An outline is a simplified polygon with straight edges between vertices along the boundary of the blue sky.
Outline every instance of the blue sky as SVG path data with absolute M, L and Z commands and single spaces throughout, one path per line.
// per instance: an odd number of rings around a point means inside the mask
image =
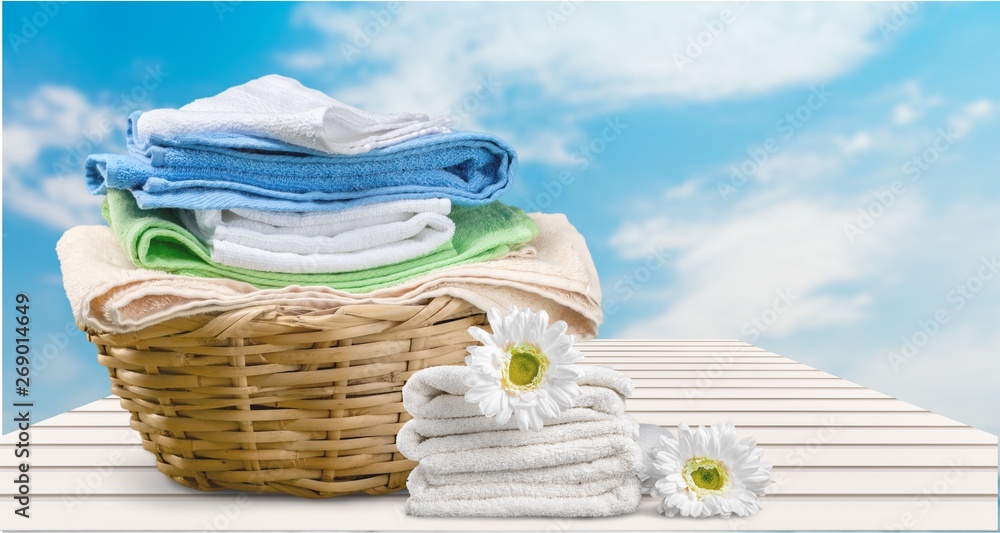
M 271 72 L 293 76 L 344 101 L 375 110 L 450 114 L 460 128 L 491 131 L 508 139 L 522 155 L 518 179 L 507 203 L 566 214 L 587 238 L 602 278 L 607 314 L 602 337 L 736 337 L 995 433 L 1000 430 L 994 407 L 1000 398 L 1000 280 L 990 266 L 1000 252 L 1000 34 L 1000 6 L 993 4 L 688 4 L 670 5 L 506 4 L 309 5 L 211 2 L 196 4 L 67 4 L 48 14 L 36 2 L 3 5 L 4 313 L 11 317 L 13 295 L 22 290 L 31 296 L 35 352 L 42 355 L 32 385 L 40 416 L 50 416 L 108 394 L 107 375 L 82 335 L 74 331 L 53 248 L 61 232 L 72 225 L 100 223 L 99 202 L 84 191 L 80 160 L 92 151 L 121 150 L 126 111 L 179 105 Z

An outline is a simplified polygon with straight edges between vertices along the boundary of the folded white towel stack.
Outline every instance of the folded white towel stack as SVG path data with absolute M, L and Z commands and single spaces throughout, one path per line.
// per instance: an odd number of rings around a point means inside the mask
M 209 246 L 214 261 L 225 265 L 263 271 L 298 273 L 348 272 L 392 264 L 427 254 L 449 241 L 454 234 L 456 224 L 447 216 L 452 209 L 448 199 L 427 199 L 387 202 L 338 211 L 297 213 L 237 209 L 229 210 L 177 210 L 185 226 Z
M 476 405 L 465 402 L 463 377 L 472 371 L 466 367 L 436 367 L 419 371 L 410 378 L 403 390 L 403 403 L 414 418 L 405 424 L 396 439 L 401 454 L 420 463 L 407 480 L 410 497 L 406 504 L 407 513 L 418 516 L 511 516 L 578 517 L 614 516 L 634 512 L 640 503 L 643 456 L 638 443 L 639 425 L 625 413 L 624 399 L 631 394 L 632 384 L 628 377 L 609 368 L 585 365 L 580 383 L 582 393 L 571 409 L 556 419 L 547 421 L 541 433 L 520 432 L 513 419 L 503 425 L 482 415 Z
M 268 75 L 243 84 L 232 87 L 214 96 L 196 100 L 178 109 L 156 109 L 142 113 L 135 129 L 140 141 L 147 142 L 152 135 L 168 138 L 182 137 L 186 134 L 233 133 L 276 140 L 333 154 L 358 154 L 399 143 L 412 138 L 432 133 L 450 132 L 448 117 L 430 118 L 426 115 L 414 113 L 389 114 L 366 111 L 338 101 L 319 91 L 305 87 L 296 80 L 278 75 Z

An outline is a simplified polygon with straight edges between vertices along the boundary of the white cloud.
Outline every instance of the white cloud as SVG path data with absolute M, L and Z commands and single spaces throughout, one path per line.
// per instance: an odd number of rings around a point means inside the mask
M 899 237 L 919 214 L 919 207 L 909 204 L 899 207 L 890 219 L 872 229 L 878 233 L 852 244 L 843 232 L 843 223 L 854 220 L 854 204 L 837 206 L 815 200 L 787 198 L 739 209 L 723 215 L 703 202 L 721 203 L 721 199 L 702 196 L 698 201 L 706 215 L 673 220 L 661 217 L 627 222 L 614 234 L 611 243 L 624 258 L 638 258 L 651 247 L 668 248 L 677 258 L 672 265 L 677 292 L 660 313 L 632 324 L 620 334 L 627 337 L 745 337 L 755 331 L 780 336 L 811 328 L 851 322 L 865 317 L 872 299 L 860 289 L 842 295 L 830 290 L 831 285 L 863 281 L 878 271 L 885 252 L 884 243 Z M 779 294 L 787 294 L 791 304 L 772 306 Z M 779 321 L 767 320 L 768 308 L 777 307 Z M 755 317 L 766 322 L 766 329 L 752 324 Z
M 904 103 L 899 103 L 893 109 L 893 121 L 899 125 L 906 125 L 911 123 L 918 118 L 918 113 L 911 105 Z
M 870 150 L 874 147 L 874 142 L 872 133 L 867 131 L 858 131 L 851 137 L 844 139 L 837 139 L 837 143 L 845 155 L 853 155 Z
M 785 151 L 770 157 L 767 161 L 760 165 L 753 176 L 755 180 L 762 183 L 777 182 L 789 180 L 795 181 L 827 177 L 840 171 L 842 164 L 840 158 L 826 153 L 801 152 Z
M 56 229 L 66 229 L 74 225 L 101 223 L 100 208 L 102 198 L 88 195 L 83 176 L 83 162 L 90 153 L 106 150 L 120 150 L 123 143 L 122 118 L 110 107 L 92 103 L 81 92 L 69 87 L 44 85 L 25 98 L 11 101 L 11 110 L 5 117 L 3 132 L 4 144 L 3 179 L 5 207 Z
M 899 126 L 909 125 L 922 118 L 932 109 L 943 104 L 944 100 L 940 96 L 924 94 L 920 84 L 913 80 L 910 80 L 893 89 L 889 97 L 900 100 L 892 108 L 891 116 L 893 123 Z
M 641 291 L 634 291 L 645 313 L 612 335 L 627 337 L 739 337 L 758 344 L 793 347 L 812 364 L 834 371 L 850 380 L 995 433 L 1000 427 L 995 411 L 1000 370 L 1000 335 L 996 333 L 998 276 L 983 284 L 983 292 L 959 312 L 952 308 L 951 319 L 913 359 L 893 370 L 886 353 L 899 350 L 900 335 L 912 336 L 918 329 L 917 317 L 933 317 L 937 306 L 950 306 L 946 293 L 980 267 L 980 258 L 997 254 L 995 234 L 984 230 L 1000 223 L 994 202 L 975 195 L 945 201 L 931 183 L 946 179 L 963 157 L 937 163 L 935 179 L 907 182 L 905 191 L 891 199 L 890 207 L 878 206 L 875 194 L 902 177 L 900 164 L 932 142 L 942 124 L 958 122 L 966 134 L 993 117 L 996 105 L 990 100 L 956 103 L 921 94 L 917 85 L 907 83 L 897 97 L 906 102 L 921 101 L 923 110 L 941 107 L 934 113 L 921 113 L 903 127 L 886 123 L 876 112 L 860 112 L 854 124 L 838 125 L 837 131 L 805 131 L 761 168 L 770 168 L 771 177 L 746 182 L 727 203 L 722 200 L 712 180 L 726 179 L 728 164 L 664 192 L 659 205 L 647 212 L 632 210 L 613 234 L 610 243 L 622 258 L 641 262 L 652 247 L 672 256 L 664 272 L 651 275 Z M 845 234 L 845 223 L 857 224 L 865 210 L 876 215 L 871 226 L 853 240 Z M 627 305 L 611 279 L 605 279 L 605 294 L 620 308 Z M 886 109 L 884 102 L 871 102 L 871 109 Z
M 699 178 L 692 178 L 675 187 L 668 188 L 663 194 L 663 198 L 669 200 L 687 198 L 692 196 L 698 191 L 702 184 L 703 180 Z
M 569 148 L 570 143 L 579 136 L 575 132 L 568 130 L 559 131 L 544 130 L 531 133 L 504 132 L 500 131 L 495 132 L 515 148 L 520 160 L 541 162 L 553 165 L 566 166 L 574 163 L 574 155 Z
M 664 190 L 662 204 L 646 216 L 637 211 L 625 219 L 609 241 L 623 259 L 640 260 L 651 248 L 671 251 L 669 297 L 661 309 L 616 334 L 632 337 L 666 336 L 745 337 L 782 337 L 817 328 L 857 322 L 869 316 L 877 301 L 871 290 L 873 279 L 887 279 L 900 269 L 906 255 L 933 239 L 944 243 L 958 254 L 968 251 L 969 239 L 982 239 L 962 230 L 960 225 L 978 212 L 970 208 L 942 221 L 929 216 L 929 205 L 915 185 L 891 200 L 891 208 L 880 204 L 875 192 L 887 189 L 892 180 L 902 177 L 899 164 L 937 128 L 935 119 L 900 127 L 882 125 L 870 114 L 863 114 L 861 127 L 846 136 L 836 131 L 805 132 L 760 165 L 753 179 L 733 190 L 724 201 L 716 186 L 727 181 L 729 164 L 717 166 L 711 178 L 695 178 Z M 967 129 L 993 114 L 992 101 L 978 101 L 953 107 L 952 118 L 965 120 Z M 794 295 L 792 306 L 779 305 L 778 319 L 759 327 L 753 319 L 773 314 L 774 300 L 783 290 Z M 861 226 L 867 211 L 877 214 L 871 227 L 849 234 L 847 225 Z M 902 97 L 910 101 L 920 88 L 908 83 Z M 643 292 L 647 296 L 664 292 L 652 282 Z M 920 95 L 920 100 L 940 103 L 938 98 Z
M 388 16 L 369 6 L 352 9 L 311 3 L 298 7 L 292 23 L 314 29 L 326 35 L 326 43 L 318 50 L 292 51 L 282 57 L 289 68 L 326 75 L 339 98 L 362 107 L 385 111 L 409 110 L 444 115 L 478 86 L 480 76 L 492 76 L 502 85 L 505 97 L 484 103 L 477 116 L 519 114 L 532 118 L 532 129 L 547 127 L 535 118 L 545 107 L 568 105 L 595 115 L 638 102 L 658 104 L 752 96 L 784 87 L 824 82 L 852 68 L 875 51 L 877 22 L 888 12 L 888 6 L 867 4 L 778 5 L 753 3 L 713 4 L 580 4 L 560 15 L 561 4 L 492 4 L 426 3 L 404 4 L 398 13 Z M 336 76 L 349 63 L 364 63 L 359 83 L 344 87 Z
M 949 125 L 954 131 L 957 137 L 961 138 L 968 134 L 976 125 L 992 118 L 993 113 L 995 106 L 992 101 L 985 99 L 981 99 L 967 105 L 957 112 L 952 114 L 949 118 Z

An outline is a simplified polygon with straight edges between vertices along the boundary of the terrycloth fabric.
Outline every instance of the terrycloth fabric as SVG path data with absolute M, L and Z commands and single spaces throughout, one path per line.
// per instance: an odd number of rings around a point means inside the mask
M 187 229 L 209 247 L 212 260 L 223 265 L 255 270 L 294 273 L 322 273 L 355 271 L 397 263 L 425 255 L 447 243 L 454 236 L 455 226 L 449 217 L 450 201 L 443 199 L 393 201 L 335 212 L 291 213 L 244 210 L 215 210 L 201 211 L 179 210 L 175 213 Z
M 321 92 L 305 87 L 296 80 L 278 75 L 268 75 L 228 89 L 212 97 L 198 99 L 178 109 L 157 109 L 132 116 L 129 124 L 141 146 L 149 147 L 166 141 L 181 142 L 192 137 L 202 139 L 211 134 L 237 133 L 258 138 L 278 140 L 289 144 L 337 154 L 358 154 L 430 133 L 448 132 L 449 120 L 445 117 L 432 119 L 422 114 L 407 113 L 389 114 L 369 112 L 342 103 Z M 220 146 L 228 146 L 223 139 L 216 139 Z
M 524 433 L 511 424 L 500 425 L 480 414 L 474 404 L 459 404 L 468 388 L 462 379 L 473 371 L 467 367 L 432 367 L 413 374 L 403 389 L 403 405 L 414 418 L 402 427 L 395 442 L 401 454 L 420 463 L 408 479 L 407 513 L 419 516 L 611 516 L 635 511 L 641 499 L 640 475 L 643 465 L 638 423 L 624 412 L 624 398 L 632 393 L 632 382 L 628 377 L 605 366 L 581 365 L 581 394 L 569 410 L 550 422 L 539 433 Z
M 504 256 L 515 247 L 531 240 L 537 233 L 536 225 L 522 210 L 497 203 L 473 208 L 455 208 L 451 215 L 456 227 L 453 239 L 430 254 L 395 264 L 351 272 L 312 274 L 295 274 L 255 271 L 213 263 L 209 249 L 181 224 L 173 210 L 139 210 L 132 195 L 125 191 L 110 188 L 104 207 L 104 215 L 122 247 L 136 265 L 146 268 L 202 277 L 222 277 L 247 282 L 260 287 L 284 287 L 290 285 L 323 285 L 349 292 L 362 293 L 393 285 L 444 267 L 493 259 Z
M 603 420 L 571 423 L 556 423 L 537 434 L 530 434 L 514 429 L 496 427 L 473 433 L 458 431 L 442 436 L 428 436 L 421 432 L 420 426 L 424 419 L 416 418 L 406 423 L 397 436 L 397 447 L 404 456 L 435 467 L 436 461 L 446 463 L 442 468 L 434 467 L 434 472 L 479 472 L 504 470 L 496 463 L 504 463 L 512 448 L 520 450 L 510 458 L 514 461 L 527 459 L 514 457 L 536 447 L 544 451 L 548 446 L 564 446 L 568 449 L 576 449 L 571 443 L 582 443 L 582 453 L 595 453 L 587 462 L 623 452 L 634 453 L 637 464 L 641 464 L 641 455 L 635 443 L 638 438 L 638 426 L 632 417 L 625 414 Z M 548 467 L 560 464 L 573 464 L 581 461 L 567 457 L 541 458 L 546 462 L 537 467 Z M 587 442 L 608 442 L 608 447 L 599 450 L 597 446 L 586 446 Z M 453 425 L 464 425 L 466 418 L 446 420 Z M 459 456 L 468 458 L 466 464 L 477 465 L 467 470 L 462 467 L 463 461 Z M 534 468 L 524 463 L 513 468 Z M 489 467 L 479 468 L 480 463 L 492 463 Z
M 480 415 L 460 418 L 415 418 L 405 431 L 413 433 L 413 437 L 419 442 L 425 439 L 436 437 L 444 437 L 458 435 L 469 435 L 482 432 L 508 431 L 517 430 L 516 422 L 499 425 L 495 419 L 485 417 Z M 545 425 L 559 425 L 573 423 L 596 422 L 612 420 L 621 416 L 621 413 L 610 413 L 588 407 L 569 408 L 557 419 L 547 421 Z M 610 395 L 615 393 L 607 391 Z
M 137 268 L 120 248 L 112 231 L 104 226 L 81 226 L 68 230 L 57 245 L 64 284 L 77 324 L 103 332 L 120 333 L 136 331 L 169 319 L 255 306 L 296 307 L 325 310 L 348 304 L 368 303 L 385 304 L 415 304 L 439 296 L 451 296 L 463 299 L 482 309 L 497 307 L 504 309 L 513 304 L 547 312 L 552 319 L 566 321 L 571 333 L 587 338 L 595 337 L 601 320 L 601 295 L 598 277 L 584 239 L 561 214 L 531 214 L 539 229 L 538 236 L 525 247 L 502 258 L 482 263 L 472 263 L 438 270 L 398 285 L 359 295 L 322 287 L 291 286 L 278 289 L 260 290 L 247 283 L 221 278 L 197 278 Z
M 589 462 L 615 454 L 628 453 L 632 450 L 638 450 L 635 436 L 603 435 L 584 439 L 509 447 L 486 448 L 425 456 L 418 459 L 424 466 L 440 473 L 475 472 L 493 472 L 509 470 L 543 468 Z M 416 459 L 401 450 L 402 454 L 412 460 Z
M 429 419 L 480 418 L 481 414 L 477 405 L 465 402 L 464 395 L 471 388 L 463 382 L 464 377 L 473 372 L 470 368 L 462 366 L 458 367 L 443 366 L 425 369 L 413 375 L 407 382 L 403 390 L 403 404 L 409 414 L 415 418 Z M 572 407 L 583 407 L 615 415 L 624 413 L 624 398 L 630 396 L 634 386 L 630 378 L 624 374 L 607 367 L 592 365 L 580 365 L 582 376 L 578 383 L 583 391 Z
M 641 502 L 641 496 L 638 477 L 624 479 L 621 484 L 602 494 L 582 497 L 563 497 L 549 494 L 545 486 L 527 485 L 514 489 L 518 495 L 496 494 L 480 489 L 478 485 L 462 485 L 470 495 L 470 499 L 461 499 L 441 497 L 434 494 L 426 495 L 414 484 L 406 504 L 406 513 L 415 516 L 440 517 L 597 517 L 618 516 L 635 512 Z M 421 480 L 418 473 L 417 484 Z
M 485 499 L 501 497 L 512 497 L 516 498 L 537 497 L 541 488 L 549 498 L 570 498 L 596 496 L 607 492 L 622 484 L 626 476 L 622 473 L 601 478 L 578 482 L 557 483 L 551 482 L 544 485 L 519 481 L 511 483 L 475 481 L 469 484 L 458 484 L 450 483 L 440 484 L 432 483 L 424 474 L 430 469 L 420 464 L 410 475 L 407 485 L 410 490 L 419 494 L 420 498 L 427 500 L 446 499 Z
M 512 483 L 540 484 L 555 483 L 559 484 L 582 483 L 631 474 L 642 468 L 635 454 L 630 452 L 611 455 L 588 462 L 533 469 L 509 470 L 490 472 L 472 472 L 440 473 L 425 469 L 421 470 L 422 478 L 430 485 L 469 485 L 479 483 L 489 484 Z
M 324 155 L 281 143 L 249 137 L 238 140 L 231 134 L 231 144 L 240 144 L 242 148 L 220 148 L 209 142 L 200 145 L 190 140 L 182 146 L 154 146 L 142 151 L 129 146 L 133 155 L 97 154 L 88 157 L 85 168 L 88 189 L 93 194 L 105 194 L 108 188 L 130 190 L 143 209 L 166 207 L 202 210 L 241 208 L 268 211 L 327 211 L 397 200 L 445 198 L 459 205 L 482 205 L 496 200 L 509 186 L 516 171 L 517 159 L 514 149 L 498 138 L 482 133 L 456 132 L 428 135 L 359 155 Z
M 462 379 L 473 370 L 463 366 L 433 367 L 414 373 L 403 388 L 403 405 L 414 418 L 406 423 L 397 436 L 397 446 L 403 455 L 431 467 L 434 472 L 495 471 L 507 469 L 536 468 L 594 460 L 624 450 L 633 450 L 640 462 L 637 423 L 625 413 L 624 398 L 631 394 L 633 384 L 626 375 L 605 367 L 581 365 L 581 394 L 569 411 L 553 421 L 538 435 L 518 431 L 515 424 L 500 425 L 481 415 L 476 405 L 464 401 L 464 395 L 469 389 Z M 561 447 L 557 454 L 548 449 L 553 446 Z

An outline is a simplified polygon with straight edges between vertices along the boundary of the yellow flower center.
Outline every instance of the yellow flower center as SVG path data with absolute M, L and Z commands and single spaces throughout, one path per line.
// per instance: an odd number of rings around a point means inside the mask
M 505 390 L 513 392 L 533 391 L 540 385 L 549 364 L 547 357 L 535 346 L 525 343 L 519 343 L 508 348 L 509 358 L 503 368 L 501 381 Z
M 683 476 L 690 490 L 700 498 L 706 495 L 722 493 L 729 489 L 730 483 L 727 469 L 720 461 L 703 457 L 697 457 L 689 460 L 684 467 Z

